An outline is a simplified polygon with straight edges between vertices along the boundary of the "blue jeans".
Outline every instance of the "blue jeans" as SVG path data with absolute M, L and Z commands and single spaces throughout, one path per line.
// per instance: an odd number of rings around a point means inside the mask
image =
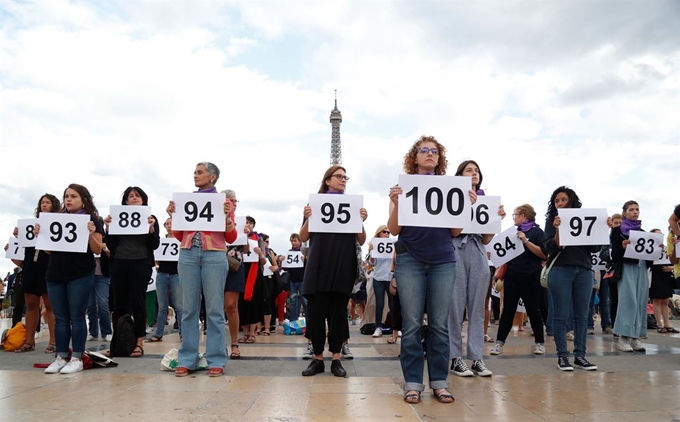
M 638 338 L 646 336 L 647 330 L 647 320 L 648 284 L 647 268 L 643 261 L 639 264 L 635 264 L 626 262 L 623 264 L 622 277 L 618 282 L 618 308 L 613 332 L 618 335 L 633 338 Z
M 545 323 L 546 327 L 546 333 L 551 336 L 554 335 L 554 326 L 553 322 L 554 314 L 554 307 L 552 295 L 549 288 L 548 291 L 548 318 Z M 573 304 L 569 310 L 569 314 L 566 321 L 566 332 L 574 332 L 574 319 Z
M 225 368 L 227 359 L 227 355 L 225 339 L 224 298 L 224 290 L 228 268 L 226 253 L 222 251 L 205 251 L 200 248 L 192 245 L 191 249 L 181 249 L 179 257 L 178 268 L 182 301 L 182 318 L 181 322 L 183 331 L 182 340 L 178 356 L 178 365 L 194 371 L 198 366 L 199 340 L 199 316 L 201 308 L 201 292 L 203 292 L 205 300 L 207 335 L 206 344 L 206 356 L 209 368 Z
M 304 311 L 306 317 L 308 314 L 308 307 L 307 300 L 302 294 L 302 282 L 296 282 L 290 281 L 289 296 L 291 307 L 289 314 L 289 321 L 296 321 L 299 317 L 299 313 L 300 305 L 299 301 L 302 301 L 302 304 Z
M 68 355 L 69 343 L 72 343 L 72 357 L 81 358 L 85 348 L 87 333 L 87 327 L 85 317 L 91 294 L 94 287 L 94 269 L 86 276 L 76 279 L 63 282 L 52 282 L 47 279 L 47 288 L 55 317 L 55 332 L 57 356 L 67 359 Z
M 168 296 L 169 290 L 172 291 L 173 301 L 173 306 L 178 324 L 179 332 L 179 336 L 182 337 L 182 296 L 179 277 L 179 274 L 169 274 L 158 272 L 156 280 L 156 294 L 159 311 L 158 310 L 156 337 L 163 338 L 164 330 L 166 324 L 168 311 Z
M 449 352 L 448 329 L 448 317 L 452 292 L 456 276 L 456 262 L 433 265 L 421 262 L 407 253 L 403 253 L 396 256 L 395 272 L 401 303 L 403 320 L 401 350 L 401 366 L 405 381 L 404 390 L 424 391 L 423 381 L 424 359 L 423 348 L 421 344 L 421 329 L 425 307 L 427 306 L 429 333 L 427 343 L 429 383 L 432 389 L 449 388 L 447 383 Z
M 588 319 L 588 329 L 594 329 L 594 322 L 593 318 L 594 314 L 594 307 L 598 307 L 601 320 L 601 328 L 604 329 L 612 326 L 610 316 L 609 289 L 610 291 L 608 280 L 601 279 L 600 283 L 599 298 L 599 305 L 594 305 L 595 289 L 593 292 L 591 299 L 591 307 Z M 605 273 L 601 271 L 601 276 Z
M 110 278 L 100 275 L 94 275 L 94 287 L 88 304 L 87 315 L 89 322 L 89 334 L 94 337 L 99 337 L 100 330 L 102 338 L 112 334 L 111 317 L 109 310 L 109 300 Z
M 375 297 L 376 312 L 375 319 L 375 324 L 376 328 L 382 328 L 384 323 L 382 323 L 385 300 L 385 296 L 388 291 L 390 281 L 380 281 L 374 279 L 372 283 Z M 387 293 L 388 299 L 388 307 L 391 312 L 393 309 L 393 296 Z M 394 318 L 394 315 L 391 316 Z
M 574 266 L 559 266 L 555 265 L 550 272 L 548 287 L 551 293 L 554 307 L 553 318 L 554 339 L 556 344 L 558 356 L 563 357 L 569 357 L 566 338 L 567 328 L 567 322 L 573 308 L 574 334 L 574 356 L 579 357 L 584 357 L 586 353 L 587 327 L 587 320 L 591 294 L 593 287 L 593 271 L 587 268 Z

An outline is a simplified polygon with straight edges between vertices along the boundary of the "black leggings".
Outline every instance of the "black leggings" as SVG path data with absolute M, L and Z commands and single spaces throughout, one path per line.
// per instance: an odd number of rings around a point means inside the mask
M 544 343 L 544 338 L 543 321 L 539 307 L 539 301 L 541 289 L 539 274 L 533 275 L 512 274 L 507 273 L 504 282 L 504 298 L 502 315 L 501 315 L 497 337 L 497 342 L 504 343 L 508 335 L 512 328 L 513 319 L 516 312 L 519 299 L 523 300 L 534 334 L 536 343 Z
M 613 327 L 615 323 L 616 316 L 618 307 L 618 281 L 612 282 L 605 280 L 601 280 L 601 282 L 609 282 L 610 308 L 610 316 L 611 326 Z
M 312 341 L 315 355 L 319 355 L 323 353 L 324 347 L 326 340 L 326 319 L 328 322 L 328 335 L 329 351 L 332 353 L 340 353 L 343 342 L 348 338 L 347 304 L 349 300 L 349 295 L 335 292 L 318 292 L 311 295 L 306 295 L 308 302 L 308 308 L 306 337 Z
M 151 278 L 152 272 L 148 259 L 137 259 L 135 260 L 113 260 L 110 269 L 111 282 L 113 289 L 114 297 L 113 326 L 114 331 L 113 336 L 116 337 L 116 328 L 118 319 L 125 314 L 131 314 L 134 320 L 135 332 L 136 337 L 146 337 L 146 293 L 147 287 Z

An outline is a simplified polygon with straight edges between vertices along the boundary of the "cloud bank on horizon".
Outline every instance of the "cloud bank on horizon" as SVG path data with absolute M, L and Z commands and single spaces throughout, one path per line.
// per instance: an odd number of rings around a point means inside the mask
M 197 161 L 214 161 L 223 172 L 217 189 L 234 188 L 241 202 L 238 211 L 256 216 L 259 231 L 270 233 L 275 250 L 288 249 L 288 234 L 298 230 L 309 193 L 315 193 L 330 156 L 330 112 L 335 88 L 343 118 L 341 130 L 343 161 L 351 178 L 347 192 L 362 195 L 369 214 L 365 229 L 370 233 L 387 220 L 388 190 L 397 180 L 405 151 L 420 134 L 433 135 L 448 147 L 449 175 L 464 158 L 479 161 L 488 195 L 500 195 L 507 209 L 528 202 L 544 215 L 551 192 L 560 184 L 574 187 L 586 207 L 605 207 L 613 214 L 630 198 L 640 202 L 643 227 L 665 229 L 673 206 L 680 201 L 672 187 L 680 178 L 680 76 L 680 6 L 674 1 L 628 2 L 421 2 L 389 1 L 319 3 L 303 1 L 143 2 L 0 1 L 0 152 L 2 158 L 0 229 L 8 237 L 18 218 L 30 217 L 40 195 L 48 191 L 59 196 L 71 181 L 89 187 L 104 216 L 129 184 L 144 187 L 156 214 L 161 216 L 173 192 L 193 191 L 192 172 Z M 5 259 L 0 269 L 8 271 L 12 264 Z

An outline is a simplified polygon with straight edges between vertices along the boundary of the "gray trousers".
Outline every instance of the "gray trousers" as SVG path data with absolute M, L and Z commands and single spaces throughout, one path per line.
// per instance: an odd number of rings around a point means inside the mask
M 468 235 L 466 243 L 456 244 L 456 280 L 453 291 L 448 321 L 450 352 L 450 358 L 462 357 L 462 326 L 466 307 L 468 312 L 467 353 L 467 358 L 471 360 L 482 360 L 484 344 L 484 331 L 485 301 L 490 281 L 490 272 L 485 249 L 481 241 L 481 237 L 474 235 Z

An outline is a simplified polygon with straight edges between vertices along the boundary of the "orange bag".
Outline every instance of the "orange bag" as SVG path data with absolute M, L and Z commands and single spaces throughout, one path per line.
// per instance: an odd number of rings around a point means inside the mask
M 13 351 L 19 349 L 26 341 L 26 328 L 22 322 L 18 322 L 15 326 L 7 330 L 3 333 L 2 338 L 0 345 L 4 348 L 5 351 Z

